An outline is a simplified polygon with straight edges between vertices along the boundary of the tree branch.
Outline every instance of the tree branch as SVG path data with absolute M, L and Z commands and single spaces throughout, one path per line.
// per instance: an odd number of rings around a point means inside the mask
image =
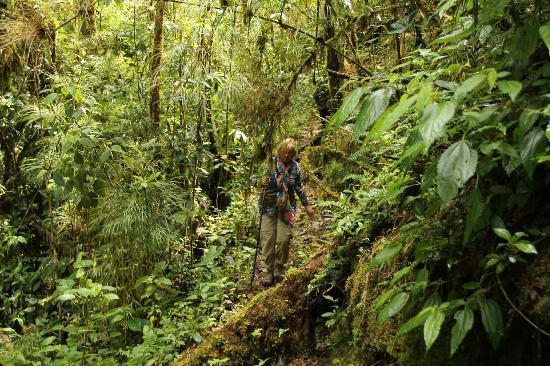
M 499 276 L 497 274 L 496 278 L 501 291 L 509 304 L 512 308 L 514 310 L 525 320 L 534 328 L 544 335 L 548 337 L 550 337 L 550 333 L 547 332 L 539 327 L 535 324 L 516 307 L 509 297 L 501 283 Z

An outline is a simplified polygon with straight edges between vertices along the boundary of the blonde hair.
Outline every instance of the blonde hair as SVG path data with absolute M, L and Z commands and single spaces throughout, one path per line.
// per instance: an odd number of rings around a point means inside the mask
M 276 152 L 277 156 L 282 157 L 284 154 L 289 153 L 292 155 L 292 159 L 296 158 L 297 152 L 297 146 L 296 141 L 292 138 L 286 138 L 277 145 Z

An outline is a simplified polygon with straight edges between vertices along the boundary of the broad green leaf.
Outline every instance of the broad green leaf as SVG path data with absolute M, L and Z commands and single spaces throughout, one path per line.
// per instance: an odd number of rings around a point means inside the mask
M 549 55 L 550 53 L 550 25 L 547 24 L 540 27 L 539 28 L 539 33 L 542 39 L 546 45 L 549 51 Z
M 66 301 L 70 300 L 75 299 L 75 295 L 71 293 L 64 293 L 57 297 L 58 302 L 59 301 Z
M 450 33 L 444 35 L 434 40 L 432 43 L 436 44 L 445 43 L 451 43 L 459 41 L 467 37 L 475 30 L 475 26 L 473 24 L 473 20 L 465 23 L 463 27 L 456 30 Z
M 118 300 L 119 299 L 118 295 L 117 295 L 113 293 L 106 293 L 108 294 L 104 294 L 103 296 L 105 299 L 110 301 L 114 300 Z
M 483 198 L 479 189 L 475 188 L 470 194 L 467 201 L 466 206 L 466 213 L 465 230 L 464 234 L 463 243 L 467 243 L 468 242 L 473 229 L 475 225 L 478 220 L 482 215 L 484 210 L 484 205 Z
M 417 315 L 410 319 L 402 325 L 398 331 L 397 336 L 402 335 L 407 333 L 413 329 L 423 324 L 430 315 L 435 311 L 435 307 L 430 306 L 422 309 Z
M 445 131 L 445 124 L 454 116 L 455 110 L 454 104 L 450 102 L 443 102 L 442 104 L 434 103 L 425 108 L 419 126 L 419 131 L 427 149 L 435 140 L 443 135 Z
M 535 124 L 538 119 L 539 114 L 532 110 L 528 109 L 524 109 L 521 114 L 519 118 L 519 122 L 518 126 L 514 131 L 513 136 L 515 141 L 520 141 L 525 135 Z
M 498 236 L 503 239 L 507 241 L 509 241 L 512 237 L 510 233 L 507 229 L 503 228 L 493 228 L 493 232 Z
M 54 181 L 57 185 L 62 186 L 65 184 L 64 177 L 62 173 L 58 171 L 57 171 L 53 173 L 52 177 Z
M 341 106 L 337 111 L 331 118 L 329 122 L 329 128 L 338 128 L 346 121 L 350 114 L 354 111 L 358 104 L 361 98 L 366 92 L 368 89 L 365 87 L 359 87 L 350 92 L 344 99 Z
M 424 339 L 426 347 L 427 352 L 431 347 L 439 335 L 441 327 L 443 323 L 445 318 L 445 314 L 441 311 L 439 309 L 435 309 L 427 318 L 424 324 Z
M 532 176 L 534 171 L 537 164 L 536 157 L 543 152 L 546 146 L 547 142 L 545 138 L 545 132 L 540 128 L 534 128 L 523 138 L 520 144 L 520 154 L 521 160 L 529 176 Z
M 473 325 L 474 321 L 474 315 L 472 310 L 467 306 L 463 309 L 465 310 L 460 310 L 455 313 L 454 318 L 456 322 L 452 329 L 451 334 L 451 356 L 457 351 L 465 336 L 471 329 Z
M 480 297 L 480 306 L 482 322 L 494 348 L 496 349 L 502 335 L 503 327 L 503 322 L 501 310 L 499 305 L 494 301 L 485 297 Z
M 516 101 L 515 100 L 517 96 L 520 92 L 522 88 L 522 84 L 520 82 L 512 80 L 505 80 L 497 82 L 497 86 L 501 92 L 505 93 L 509 95 L 512 101 Z
M 482 24 L 487 23 L 495 19 L 501 18 L 505 12 L 505 8 L 507 7 L 511 0 L 488 0 L 483 3 L 483 6 L 479 12 L 478 21 Z
M 538 254 L 536 249 L 534 245 L 531 243 L 523 240 L 512 244 L 514 246 L 521 251 L 528 254 Z
M 379 252 L 369 265 L 366 270 L 370 270 L 390 261 L 400 250 L 403 244 L 400 243 L 392 243 L 388 245 L 384 245 L 383 249 Z
M 412 268 L 412 266 L 407 266 L 403 268 L 396 273 L 394 275 L 390 283 L 390 285 L 393 285 L 397 282 L 402 278 L 411 272 Z
M 391 97 L 393 93 L 393 89 L 380 89 L 367 96 L 364 100 L 355 122 L 354 131 L 355 139 L 358 140 L 362 133 L 372 125 L 384 112 L 387 108 Z
M 478 158 L 477 152 L 471 148 L 469 142 L 462 140 L 450 146 L 442 155 L 439 160 L 437 165 L 438 179 L 438 191 L 443 201 L 446 202 L 455 196 L 457 192 L 475 172 Z
M 475 89 L 482 83 L 486 80 L 487 76 L 483 73 L 479 73 L 471 77 L 464 81 L 461 85 L 456 88 L 453 98 L 458 102 L 462 101 L 463 98 Z M 496 71 L 495 74 L 496 76 Z
M 514 31 L 512 36 L 509 40 L 509 44 L 510 52 L 513 58 L 520 60 L 528 60 L 529 58 L 535 51 L 538 37 L 538 31 L 537 24 L 535 23 L 533 24 L 529 24 L 523 25 L 519 27 Z
M 377 323 L 380 324 L 389 318 L 393 316 L 399 312 L 406 304 L 410 298 L 409 294 L 405 292 L 401 292 L 394 296 L 390 302 L 381 310 L 378 316 Z
M 394 287 L 380 295 L 374 302 L 373 305 L 373 309 L 376 309 L 380 307 L 399 290 L 399 287 Z
M 158 285 L 163 285 L 170 286 L 172 285 L 172 281 L 169 279 L 165 277 L 160 277 L 154 280 L 154 282 Z
M 112 152 L 116 152 L 123 153 L 123 152 L 122 148 L 118 145 L 115 144 L 110 147 L 110 149 Z
M 136 318 L 133 318 L 128 320 L 128 328 L 133 331 L 136 332 L 140 332 L 142 324 L 140 320 Z
M 55 93 L 51 93 L 46 96 L 43 101 L 46 105 L 50 104 L 57 98 L 58 94 L 54 92 Z
M 386 111 L 376 122 L 373 127 L 369 132 L 366 137 L 366 141 L 374 139 L 378 137 L 391 128 L 403 115 L 407 113 L 415 102 L 417 97 L 415 94 L 414 96 L 410 97 L 403 97 L 399 103 L 395 104 L 388 109 Z

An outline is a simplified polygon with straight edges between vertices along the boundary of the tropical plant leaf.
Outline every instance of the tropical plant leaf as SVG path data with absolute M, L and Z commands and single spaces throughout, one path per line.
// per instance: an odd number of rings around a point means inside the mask
M 374 139 L 378 137 L 388 130 L 392 128 L 395 123 L 405 114 L 407 113 L 415 102 L 417 97 L 416 95 L 409 97 L 403 97 L 399 103 L 395 104 L 385 111 L 385 112 L 376 122 L 372 128 L 369 132 L 366 137 L 366 141 Z
M 495 19 L 499 18 L 503 16 L 505 12 L 505 8 L 507 7 L 511 0 L 488 0 L 484 2 L 484 3 L 479 13 L 478 21 L 482 24 L 488 23 Z
M 466 206 L 466 212 L 467 212 L 465 224 L 465 230 L 464 234 L 463 243 L 467 243 L 468 242 L 473 229 L 477 221 L 482 215 L 484 211 L 485 207 L 481 193 L 479 189 L 475 188 L 470 194 L 467 201 Z
M 411 296 L 405 292 L 400 292 L 392 298 L 392 300 L 382 309 L 378 315 L 377 323 L 380 324 L 389 318 L 396 314 L 405 306 Z
M 513 80 L 505 80 L 497 82 L 497 86 L 501 92 L 505 93 L 509 95 L 511 100 L 514 101 L 520 92 L 522 88 L 522 84 L 520 82 Z
M 419 326 L 423 324 L 426 320 L 435 310 L 435 306 L 428 306 L 430 307 L 425 307 L 416 315 L 403 324 L 398 331 L 397 336 L 402 335 L 407 333 Z
M 477 152 L 471 148 L 469 142 L 462 140 L 453 144 L 443 153 L 438 162 L 437 168 L 438 176 L 438 191 L 443 201 L 446 202 L 455 196 L 457 192 L 471 176 L 475 173 L 478 157 Z
M 349 93 L 344 99 L 341 106 L 337 111 L 331 118 L 329 122 L 329 128 L 338 128 L 347 120 L 350 115 L 355 109 L 359 103 L 362 96 L 367 92 L 368 88 L 364 87 L 358 87 Z
M 491 299 L 487 299 L 486 297 L 482 296 L 479 301 L 480 303 L 480 308 L 481 312 L 482 322 L 494 348 L 496 349 L 502 335 L 503 327 L 503 322 L 502 315 L 500 307 L 496 302 Z
M 439 335 L 441 327 L 443 323 L 445 318 L 445 314 L 440 310 L 436 308 L 427 318 L 424 324 L 424 332 L 423 330 L 425 344 L 426 346 L 426 351 L 428 351 L 431 347 Z
M 372 93 L 365 98 L 356 119 L 354 130 L 355 139 L 358 140 L 362 133 L 372 125 L 384 112 L 387 108 L 391 97 L 393 93 L 393 89 L 381 89 Z
M 443 135 L 445 131 L 445 124 L 454 116 L 455 110 L 454 104 L 450 102 L 445 102 L 441 103 L 434 103 L 425 108 L 419 126 L 419 131 L 427 149 L 435 140 Z
M 526 135 L 525 135 L 520 144 L 520 157 L 523 164 L 527 172 L 530 177 L 533 175 L 535 168 L 538 163 L 536 157 L 543 152 L 546 146 L 547 142 L 545 135 L 545 131 L 540 128 L 534 128 Z
M 538 254 L 536 249 L 534 245 L 531 243 L 523 240 L 512 244 L 514 246 L 521 251 L 528 254 Z
M 523 25 L 517 28 L 514 32 L 512 36 L 509 41 L 510 42 L 509 46 L 512 57 L 519 60 L 528 60 L 531 55 L 533 54 L 536 49 L 536 45 L 538 37 L 538 28 L 536 23 L 530 24 Z
M 465 336 L 471 329 L 473 325 L 474 321 L 474 314 L 472 310 L 466 305 L 463 310 L 459 310 L 455 313 L 454 318 L 456 322 L 451 331 L 451 350 L 450 352 L 451 356 L 457 351 Z
M 462 101 L 466 95 L 478 87 L 482 83 L 487 79 L 487 75 L 483 73 L 479 73 L 467 79 L 460 85 L 456 88 L 454 93 L 453 98 L 458 102 Z
M 398 242 L 399 243 L 392 243 L 388 245 L 384 245 L 384 247 L 376 256 L 366 269 L 370 270 L 379 266 L 384 263 L 388 262 L 398 253 L 402 246 L 402 244 Z
M 542 39 L 546 45 L 549 51 L 549 55 L 550 53 L 550 25 L 547 24 L 540 27 L 539 28 L 539 33 Z

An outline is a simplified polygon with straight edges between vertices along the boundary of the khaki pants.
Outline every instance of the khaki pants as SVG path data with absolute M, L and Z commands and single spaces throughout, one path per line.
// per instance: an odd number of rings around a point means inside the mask
M 292 234 L 289 226 L 280 219 L 278 213 L 273 218 L 262 214 L 262 221 L 261 226 L 260 239 L 262 246 L 262 252 L 263 258 L 267 271 L 266 276 L 268 279 L 273 277 L 274 271 L 280 272 L 276 274 L 284 274 L 284 266 L 288 260 L 290 242 Z

